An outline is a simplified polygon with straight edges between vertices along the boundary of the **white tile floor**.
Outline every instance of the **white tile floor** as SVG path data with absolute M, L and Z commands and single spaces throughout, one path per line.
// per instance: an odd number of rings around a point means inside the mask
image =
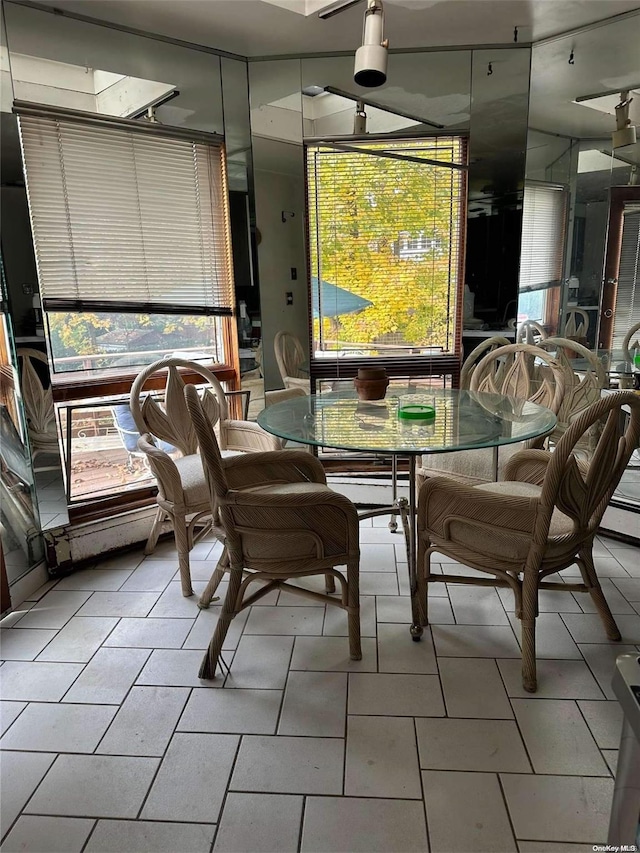
M 609 540 L 599 540 L 596 551 L 604 588 L 624 636 L 621 645 L 608 642 L 587 596 L 548 592 L 542 598 L 539 625 L 539 691 L 534 697 L 522 691 L 516 621 L 511 596 L 488 589 L 435 586 L 429 601 L 432 625 L 419 645 L 410 641 L 406 570 L 400 538 L 387 532 L 384 517 L 361 526 L 363 661 L 349 661 L 344 613 L 286 593 L 271 594 L 235 621 L 224 647 L 232 674 L 207 684 L 196 677 L 220 607 L 199 612 L 195 598 L 182 599 L 173 545 L 164 543 L 147 559 L 138 551 L 113 558 L 56 582 L 4 621 L 1 637 L 2 851 L 198 853 L 361 851 L 455 853 L 459 851 L 580 851 L 605 841 L 622 715 L 609 687 L 616 655 L 640 645 L 640 551 Z M 196 589 L 201 590 L 220 547 L 211 542 L 200 545 L 192 563 Z

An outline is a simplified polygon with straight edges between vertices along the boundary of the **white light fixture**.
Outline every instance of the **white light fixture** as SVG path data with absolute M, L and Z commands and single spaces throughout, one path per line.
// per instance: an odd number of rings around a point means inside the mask
M 635 144 L 636 142 L 636 127 L 632 125 L 629 116 L 629 106 L 633 99 L 629 95 L 629 90 L 625 90 L 620 93 L 620 101 L 615 108 L 616 122 L 617 128 L 612 134 L 612 146 L 614 149 Z
M 358 48 L 355 55 L 354 76 L 355 83 L 366 88 L 371 88 L 381 86 L 387 81 L 388 40 L 383 38 L 384 15 L 382 0 L 367 0 L 367 8 L 364 15 L 363 38 L 362 46 Z

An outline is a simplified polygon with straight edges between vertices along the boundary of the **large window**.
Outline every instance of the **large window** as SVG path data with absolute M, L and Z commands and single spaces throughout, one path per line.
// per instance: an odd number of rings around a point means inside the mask
M 21 105 L 18 112 L 40 288 L 56 372 L 125 367 L 155 360 L 165 354 L 199 355 L 221 362 L 224 357 L 220 318 L 232 314 L 233 292 L 225 163 L 223 146 L 219 137 L 158 126 L 148 122 L 89 117 L 59 110 Z
M 327 142 L 307 147 L 308 194 L 314 350 L 316 355 L 336 351 L 344 355 L 379 356 L 412 353 L 453 352 L 455 348 L 460 284 L 466 178 L 464 141 L 457 137 L 389 141 Z

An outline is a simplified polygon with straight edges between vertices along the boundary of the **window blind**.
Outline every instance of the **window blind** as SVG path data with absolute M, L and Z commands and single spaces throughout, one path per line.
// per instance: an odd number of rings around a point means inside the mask
M 455 350 L 461 276 L 463 223 L 465 219 L 466 145 L 461 137 L 433 137 L 407 140 L 340 142 L 327 141 L 307 146 L 307 171 L 312 293 L 312 315 L 314 319 L 314 350 L 342 350 L 349 354 L 394 355 L 433 347 L 450 352 Z
M 42 114 L 18 114 L 36 258 L 44 309 L 49 310 L 108 310 L 184 314 L 232 314 L 233 284 L 224 146 L 194 133 L 194 139 L 142 131 L 131 121 L 82 121 L 75 117 Z
M 520 269 L 520 291 L 542 290 L 558 285 L 562 282 L 566 223 L 566 192 L 562 186 L 527 184 L 524 190 L 522 235 Z
M 613 341 L 613 348 L 620 348 L 628 330 L 640 320 L 640 294 L 638 286 L 638 276 L 640 269 L 640 206 L 636 205 L 625 205 L 623 220 L 623 229 L 617 287 Z

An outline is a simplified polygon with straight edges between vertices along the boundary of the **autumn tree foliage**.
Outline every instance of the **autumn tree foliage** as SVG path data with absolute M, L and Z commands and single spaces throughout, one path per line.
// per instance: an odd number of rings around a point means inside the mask
M 442 347 L 445 351 L 452 349 L 458 276 L 460 224 L 463 214 L 463 172 L 448 165 L 462 163 L 462 140 L 452 137 L 390 142 L 357 142 L 347 146 L 317 145 L 308 148 L 309 225 L 312 274 L 370 301 L 372 305 L 358 312 L 335 315 L 330 304 L 321 306 L 322 318 L 314 319 L 315 342 L 328 349 L 364 344 L 371 348 L 389 341 L 413 347 Z

